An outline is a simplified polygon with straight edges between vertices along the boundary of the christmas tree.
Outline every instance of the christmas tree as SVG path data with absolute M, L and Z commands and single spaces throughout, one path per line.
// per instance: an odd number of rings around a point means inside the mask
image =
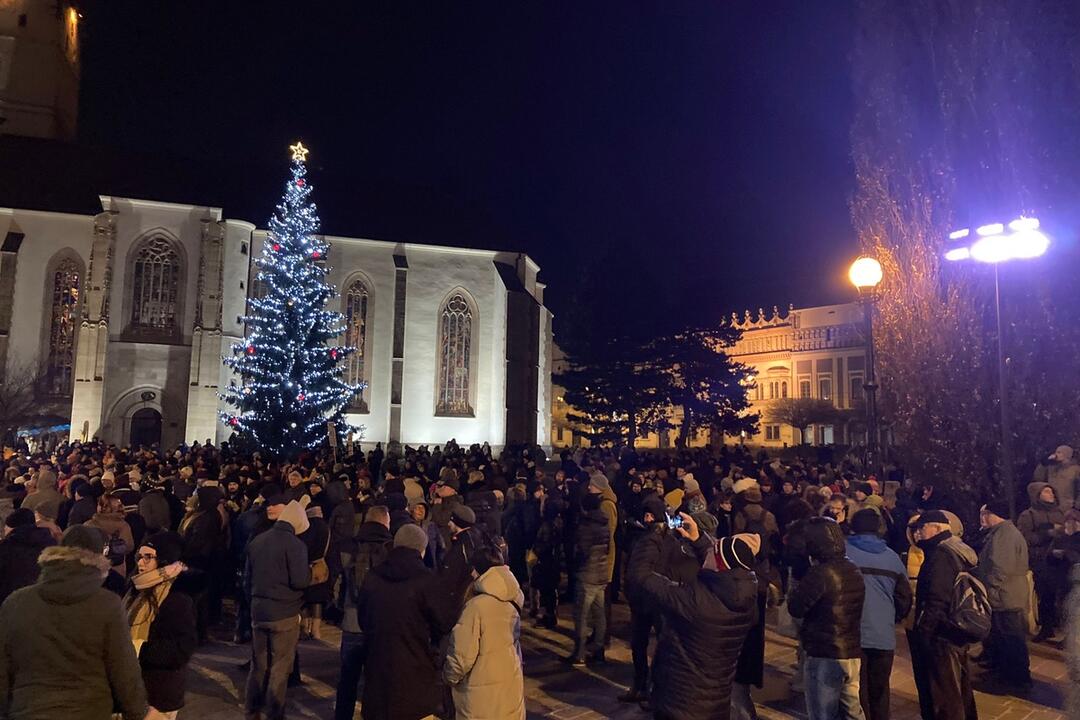
M 292 149 L 291 178 L 287 181 L 284 196 L 269 224 L 269 232 L 260 258 L 256 260 L 261 293 L 249 300 L 250 315 L 244 318 L 248 332 L 243 344 L 233 345 L 233 355 L 223 360 L 239 377 L 242 384 L 231 382 L 222 397 L 233 409 L 220 415 L 242 439 L 272 456 L 289 457 L 304 449 L 316 447 L 327 438 L 327 422 L 333 422 L 343 430 L 342 414 L 362 385 L 350 385 L 342 379 L 342 361 L 356 349 L 333 343 L 344 331 L 343 314 L 325 309 L 329 300 L 338 294 L 326 280 L 328 244 L 316 235 L 320 226 L 315 205 L 308 200 L 312 189 L 305 179 L 307 150 L 299 141 Z

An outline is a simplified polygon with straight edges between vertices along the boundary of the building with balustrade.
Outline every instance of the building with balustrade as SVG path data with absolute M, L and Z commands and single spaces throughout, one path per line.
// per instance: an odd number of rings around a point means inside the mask
M 866 362 L 863 307 L 852 303 L 799 309 L 790 306 L 784 314 L 775 306 L 770 315 L 759 309 L 755 316 L 747 310 L 742 317 L 732 314 L 731 325 L 744 333 L 731 352 L 732 357 L 752 369 L 755 384 L 749 392 L 752 410 L 761 414 L 760 434 L 751 438 L 729 438 L 728 442 L 743 441 L 775 447 L 801 443 L 824 444 L 861 442 L 853 428 L 862 422 L 861 412 L 866 374 Z M 828 401 L 848 419 L 832 424 L 815 424 L 801 430 L 770 419 L 770 404 L 785 398 L 810 398 Z
M 866 373 L 863 308 L 855 303 L 799 309 L 790 306 L 784 314 L 775 306 L 770 314 L 762 310 L 731 316 L 730 325 L 742 331 L 742 338 L 730 351 L 731 357 L 751 368 L 755 384 L 748 391 L 752 410 L 762 417 L 759 434 L 748 437 L 725 437 L 724 442 L 782 447 L 801 443 L 822 444 L 863 442 L 854 429 L 862 424 L 862 402 Z M 769 419 L 771 403 L 783 398 L 808 398 L 826 400 L 837 410 L 838 421 L 828 424 L 819 423 L 800 429 Z M 557 384 L 553 389 L 551 441 L 555 447 L 588 446 L 588 440 L 577 433 L 567 417 L 570 411 Z M 640 437 L 636 446 L 644 449 L 672 447 L 682 418 L 681 408 L 672 408 L 667 415 L 673 429 Z M 690 447 L 700 447 L 715 441 L 706 430 L 689 438 Z M 562 352 L 554 347 L 554 366 L 556 375 L 566 362 Z

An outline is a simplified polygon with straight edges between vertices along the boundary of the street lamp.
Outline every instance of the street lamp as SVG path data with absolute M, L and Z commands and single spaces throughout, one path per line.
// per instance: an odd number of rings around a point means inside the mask
M 873 334 L 873 306 L 878 297 L 877 288 L 884 276 L 880 263 L 875 258 L 863 256 L 855 260 L 850 267 L 848 275 L 851 282 L 856 287 L 863 310 L 865 327 L 867 368 L 865 381 L 867 434 L 866 463 L 869 470 L 876 474 L 878 470 L 879 452 L 879 433 L 876 403 L 876 393 L 875 360 Z
M 1031 259 L 1043 255 L 1049 247 L 1050 239 L 1040 231 L 1040 222 L 1037 218 L 1021 217 L 1006 224 L 992 223 L 975 228 L 973 235 L 970 228 L 962 228 L 949 234 L 949 244 L 943 257 L 950 261 L 962 261 L 971 260 L 992 265 L 994 270 L 994 293 L 997 336 L 997 352 L 1001 437 L 1002 470 L 1004 482 L 1008 492 L 1008 505 L 1011 518 L 1016 519 L 1016 494 L 1011 442 L 1011 418 L 1008 405 L 1007 368 L 1005 355 L 998 265 L 1013 259 Z

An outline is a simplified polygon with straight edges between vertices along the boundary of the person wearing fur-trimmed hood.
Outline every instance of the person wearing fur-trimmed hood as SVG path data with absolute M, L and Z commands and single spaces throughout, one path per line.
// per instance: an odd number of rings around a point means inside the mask
M 110 566 L 103 554 L 105 539 L 98 529 L 79 525 L 66 530 L 61 545 L 44 549 L 40 557 L 41 573 L 37 583 L 14 592 L 0 608 L 0 717 L 11 720 L 94 720 L 112 716 L 115 707 L 124 720 L 143 720 L 148 710 L 146 694 L 136 654 L 119 598 L 101 586 Z

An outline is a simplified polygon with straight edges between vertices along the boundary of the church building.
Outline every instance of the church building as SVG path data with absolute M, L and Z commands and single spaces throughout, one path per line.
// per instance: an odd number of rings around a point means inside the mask
M 101 163 L 73 166 L 66 161 L 74 131 L 78 70 L 78 12 L 69 2 L 15 0 L 0 9 L 0 157 L 0 313 L 0 383 L 32 383 L 41 417 L 69 427 L 72 440 L 98 438 L 118 445 L 226 440 L 232 431 L 218 420 L 221 390 L 233 378 L 221 361 L 244 336 L 247 300 L 259 292 L 255 262 L 268 235 L 249 221 L 227 217 L 220 206 L 158 201 L 160 191 L 93 189 Z M 363 427 L 360 443 L 441 444 L 454 437 L 460 444 L 550 444 L 552 326 L 537 263 L 522 253 L 329 236 L 328 279 L 340 291 L 334 308 L 346 315 L 345 341 L 357 347 L 344 370 L 347 381 L 367 383 L 348 412 L 349 423 Z M 78 203 L 64 200 L 65 187 L 79 185 Z M 130 166 L 121 173 L 129 185 L 140 176 Z M 283 145 L 281 166 L 284 179 L 287 155 Z

